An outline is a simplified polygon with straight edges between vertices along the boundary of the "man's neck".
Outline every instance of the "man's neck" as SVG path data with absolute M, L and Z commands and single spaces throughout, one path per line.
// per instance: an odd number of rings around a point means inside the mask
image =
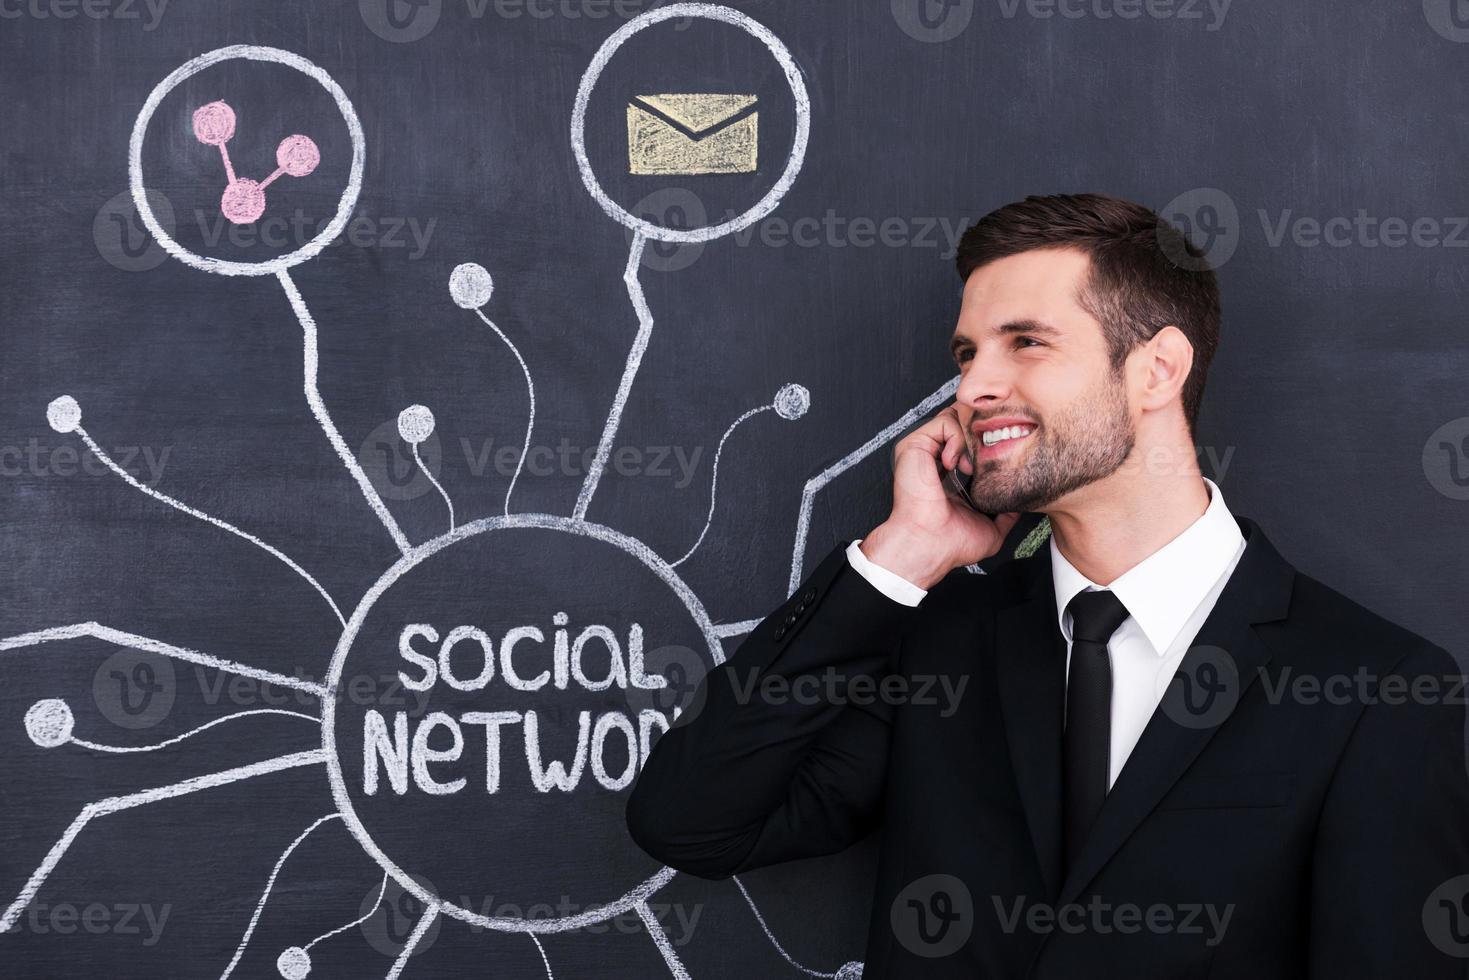
M 1173 540 L 1202 516 L 1210 501 L 1209 490 L 1196 466 L 1186 471 L 1163 475 L 1143 473 L 1134 475 L 1120 470 L 1110 477 L 1068 495 L 1046 511 L 1058 549 L 1073 566 L 1094 583 L 1105 586 Z

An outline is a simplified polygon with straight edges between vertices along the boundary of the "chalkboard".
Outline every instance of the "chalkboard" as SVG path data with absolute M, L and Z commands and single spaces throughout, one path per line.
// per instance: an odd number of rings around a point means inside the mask
M 0 232 L 0 915 L 0 973 L 8 977 L 857 977 L 871 900 L 872 845 L 711 883 L 663 869 L 632 846 L 621 819 L 629 782 L 693 687 L 836 543 L 864 534 L 886 513 L 891 443 L 953 396 L 946 344 L 959 303 L 953 246 L 969 221 L 1027 193 L 1101 190 L 1144 202 L 1188 228 L 1221 271 L 1226 319 L 1198 433 L 1201 468 L 1301 568 L 1461 656 L 1469 450 L 1465 334 L 1469 23 L 1454 0 L 1313 5 L 1193 0 L 886 0 L 665 5 L 634 0 L 370 0 L 327 4 L 166 0 L 0 0 L 4 220 Z M 1045 533 L 1032 514 L 997 559 Z

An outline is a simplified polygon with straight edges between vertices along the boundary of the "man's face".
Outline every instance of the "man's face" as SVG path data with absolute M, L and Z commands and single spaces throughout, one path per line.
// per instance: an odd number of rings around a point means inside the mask
M 1111 371 L 1101 324 L 1077 302 L 1089 272 L 1090 258 L 1073 249 L 1045 249 L 1021 253 L 987 264 L 969 274 L 951 348 L 962 376 L 955 400 L 960 419 L 965 426 L 975 471 L 969 487 L 970 498 L 985 512 L 1040 511 L 1068 493 L 1116 472 L 1131 452 L 1136 434 L 1124 377 Z M 1029 434 L 985 445 L 984 431 L 1014 427 L 1031 430 Z

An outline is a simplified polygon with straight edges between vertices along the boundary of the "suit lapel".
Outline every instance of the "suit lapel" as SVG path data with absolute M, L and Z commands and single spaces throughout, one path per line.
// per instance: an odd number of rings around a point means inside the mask
M 1235 516 L 1247 541 L 1245 551 L 1213 608 L 1181 662 L 1159 708 L 1154 712 L 1120 773 L 1074 866 L 1068 871 L 1057 905 L 1073 902 L 1204 749 L 1272 657 L 1251 625 L 1283 618 L 1288 608 L 1293 571 L 1252 520 Z
M 1025 561 L 1031 574 L 1020 601 L 997 610 L 995 628 L 995 651 L 998 691 L 1012 764 L 1034 847 L 1049 896 L 1055 896 L 1061 885 L 1061 756 L 1065 695 L 1065 641 L 1056 620 L 1049 547 Z

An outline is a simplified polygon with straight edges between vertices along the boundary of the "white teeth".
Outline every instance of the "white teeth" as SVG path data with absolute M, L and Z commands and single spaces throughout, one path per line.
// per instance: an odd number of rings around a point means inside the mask
M 982 443 L 986 446 L 992 446 L 1000 442 L 1029 435 L 1033 431 L 1033 427 L 1021 426 L 1010 426 L 999 429 L 982 432 Z

